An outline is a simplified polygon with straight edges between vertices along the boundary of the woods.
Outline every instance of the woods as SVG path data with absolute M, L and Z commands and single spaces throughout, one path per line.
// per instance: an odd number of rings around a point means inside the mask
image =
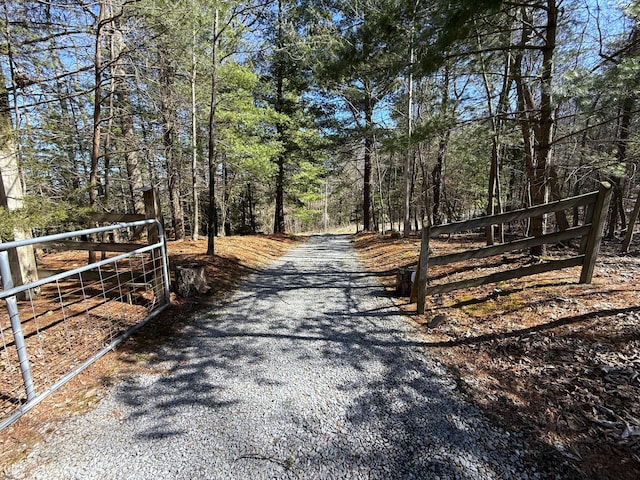
M 87 209 L 103 212 L 142 212 L 142 189 L 157 188 L 169 233 L 175 239 L 208 235 L 208 254 L 215 253 L 215 236 L 262 232 L 290 233 L 354 224 L 365 230 L 404 230 L 405 235 L 422 227 L 527 207 L 591 191 L 603 180 L 615 186 L 605 234 L 622 240 L 639 193 L 638 162 L 639 25 L 640 5 L 636 0 L 622 8 L 612 1 L 552 0 L 452 2 L 410 0 L 221 2 L 212 0 L 111 0 L 24 1 L 4 2 L 0 16 L 2 155 L 16 157 L 21 198 L 16 207 L 1 208 L 2 240 L 10 240 L 22 230 L 48 234 L 75 222 Z M 564 213 L 514 226 L 535 236 L 576 225 L 586 212 L 575 209 L 572 219 Z M 487 243 L 505 231 L 489 228 Z

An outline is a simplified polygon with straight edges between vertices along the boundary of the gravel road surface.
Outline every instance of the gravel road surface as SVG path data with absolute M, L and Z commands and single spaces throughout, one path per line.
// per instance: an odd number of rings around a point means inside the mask
M 362 269 L 347 236 L 314 236 L 265 270 L 250 277 L 223 307 L 194 319 L 181 338 L 162 348 L 157 374 L 140 375 L 111 388 L 95 410 L 64 423 L 9 473 L 8 478 L 61 479 L 460 479 L 545 478 L 523 462 L 528 448 L 521 437 L 490 425 L 478 410 L 463 400 L 452 378 L 430 357 L 415 327 L 398 313 L 375 280 Z

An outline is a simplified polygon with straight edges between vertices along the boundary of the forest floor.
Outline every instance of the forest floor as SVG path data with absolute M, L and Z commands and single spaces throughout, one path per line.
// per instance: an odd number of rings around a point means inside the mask
M 434 356 L 455 375 L 461 388 L 497 422 L 522 430 L 536 440 L 542 441 L 574 464 L 577 473 L 584 478 L 639 479 L 640 475 L 640 253 L 637 248 L 627 255 L 618 255 L 619 243 L 604 244 L 591 285 L 578 285 L 579 267 L 497 284 L 478 287 L 427 298 L 427 315 L 415 315 L 415 307 L 401 297 L 395 301 L 419 327 Z M 239 284 L 242 279 L 286 252 L 298 240 L 285 236 L 248 236 L 217 239 L 215 258 L 206 257 L 206 240 L 170 242 L 168 246 L 171 266 L 194 261 L 204 262 L 213 291 L 210 296 L 184 299 L 172 297 L 173 306 L 119 347 L 43 402 L 0 434 L 0 476 L 6 466 L 24 457 L 35 443 L 43 439 L 55 423 L 93 408 L 107 387 L 134 374 L 152 370 L 156 348 L 180 332 L 191 313 L 211 306 Z M 393 296 L 396 268 L 415 265 L 419 251 L 419 238 L 401 239 L 375 234 L 359 234 L 353 241 L 368 269 L 378 275 L 389 296 Z M 456 271 L 431 269 L 434 279 L 472 275 L 477 268 L 499 269 L 533 261 L 528 257 L 505 256 L 496 263 L 488 259 L 460 264 Z M 436 255 L 482 244 L 477 236 L 431 242 Z M 426 326 L 437 314 L 445 314 L 445 322 L 431 329 Z M 548 255 L 559 258 L 569 253 L 563 250 L 549 250 Z
M 640 479 L 640 252 L 638 248 L 625 255 L 618 254 L 620 243 L 605 243 L 602 247 L 592 284 L 579 284 L 580 267 L 428 297 L 426 315 L 415 315 L 415 304 L 407 304 L 408 299 L 396 299 L 398 303 L 420 327 L 434 355 L 457 377 L 460 387 L 498 423 L 520 427 L 528 435 L 548 445 L 570 460 L 580 477 L 598 479 Z M 359 234 L 354 242 L 369 270 L 376 272 L 390 295 L 394 295 L 396 269 L 416 265 L 420 239 L 405 239 L 373 234 Z M 513 268 L 537 260 L 527 255 L 470 261 L 451 266 L 429 268 L 433 283 L 477 275 L 479 271 Z M 431 247 L 437 255 L 482 246 L 482 239 L 476 235 L 432 241 Z M 571 253 L 562 249 L 549 249 L 547 256 L 561 258 Z M 437 315 L 445 320 L 433 329 L 427 325 Z

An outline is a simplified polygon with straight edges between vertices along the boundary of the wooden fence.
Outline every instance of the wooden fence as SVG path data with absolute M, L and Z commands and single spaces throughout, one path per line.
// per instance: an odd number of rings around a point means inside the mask
M 141 247 L 141 243 L 131 243 L 110 241 L 104 242 L 94 238 L 86 240 L 63 240 L 41 244 L 39 243 L 34 244 L 34 248 L 45 248 L 57 251 L 87 251 L 91 254 L 97 252 L 105 252 L 126 253 L 134 251 Z M 145 207 L 145 214 L 99 213 L 90 214 L 89 222 L 94 226 L 100 223 L 112 224 L 134 222 L 151 219 L 157 220 L 162 223 L 162 218 L 155 189 L 148 188 L 143 191 Z M 162 279 L 157 276 L 153 276 L 137 271 L 132 271 L 124 273 L 116 274 L 113 278 L 120 284 L 125 284 L 131 288 L 143 288 L 148 285 L 153 291 L 162 293 Z M 147 227 L 147 244 L 152 245 L 159 242 L 159 234 L 157 224 L 152 224 Z M 44 278 L 60 273 L 60 270 L 54 270 L 38 268 L 38 278 Z M 94 280 L 101 280 L 101 274 L 97 272 L 84 272 L 84 278 Z M 160 255 L 158 251 L 152 252 L 154 272 L 158 271 Z M 137 237 L 144 231 L 145 227 L 140 227 L 141 231 L 136 231 L 133 236 Z M 96 260 L 90 256 L 89 264 Z M 164 302 L 164 298 L 159 299 Z
M 423 228 L 419 261 L 412 293 L 412 301 L 417 301 L 417 310 L 419 314 L 424 314 L 426 296 L 464 288 L 468 288 L 581 265 L 580 283 L 591 283 L 596 259 L 602 237 L 602 233 L 611 195 L 611 186 L 607 183 L 602 183 L 598 191 L 550 203 L 500 214 L 431 227 L 427 225 Z M 583 225 L 570 228 L 564 231 L 550 233 L 541 236 L 524 238 L 498 245 L 494 245 L 441 256 L 429 257 L 429 243 L 431 238 L 443 234 L 459 233 L 506 223 L 523 220 L 581 206 L 586 207 L 585 221 Z M 444 265 L 471 259 L 485 258 L 509 252 L 528 249 L 532 247 L 565 241 L 579 237 L 581 241 L 577 255 L 561 260 L 551 260 L 536 264 L 515 269 L 438 285 L 428 288 L 428 266 Z

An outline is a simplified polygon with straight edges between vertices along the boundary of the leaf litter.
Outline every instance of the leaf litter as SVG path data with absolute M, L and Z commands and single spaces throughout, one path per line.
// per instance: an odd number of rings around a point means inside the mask
M 415 315 L 415 305 L 400 297 L 397 302 L 421 328 L 430 352 L 455 375 L 466 394 L 496 422 L 522 431 L 538 443 L 548 447 L 548 451 L 538 457 L 541 463 L 568 459 L 579 477 L 605 479 L 640 479 L 640 252 L 618 255 L 619 243 L 604 242 L 591 285 L 579 284 L 579 267 L 427 297 L 425 315 Z M 368 268 L 377 274 L 390 295 L 394 295 L 395 272 L 398 268 L 416 266 L 421 241 L 415 237 L 406 239 L 374 234 L 359 234 L 355 240 L 356 248 Z M 430 282 L 452 281 L 539 261 L 524 254 L 476 260 L 430 269 Z M 482 236 L 469 235 L 432 240 L 431 247 L 437 255 L 482 246 Z M 550 248 L 547 255 L 557 259 L 572 253 L 564 248 Z

